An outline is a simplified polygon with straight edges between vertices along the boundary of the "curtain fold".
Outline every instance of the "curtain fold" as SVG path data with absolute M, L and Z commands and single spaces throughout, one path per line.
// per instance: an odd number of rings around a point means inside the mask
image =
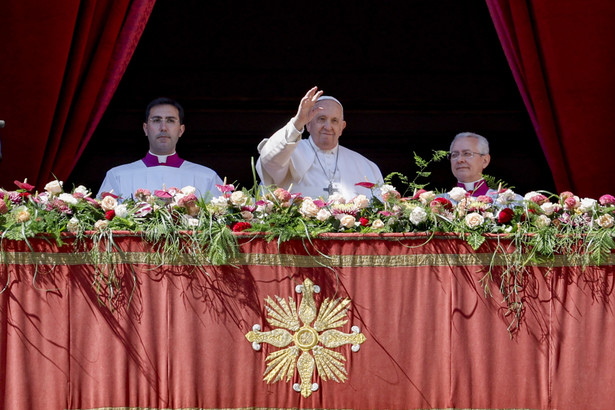
M 615 3 L 603 0 L 588 3 L 571 0 L 521 0 L 517 1 L 497 0 L 485 0 L 504 51 L 559 191 L 571 190 L 579 195 L 595 197 L 615 191 L 615 180 L 602 177 L 611 174 L 612 153 L 615 149 L 615 115 L 615 76 L 611 75 L 615 67 L 615 25 L 611 24 L 615 16 Z
M 20 38 L 7 48 L 6 63 L 0 69 L 0 92 L 5 100 L 0 105 L 8 125 L 4 134 L 5 158 L 0 167 L 0 186 L 12 186 L 12 180 L 26 177 L 39 188 L 52 179 L 64 180 L 68 177 L 99 121 L 121 79 L 154 6 L 156 0 L 119 0 L 75 1 L 58 4 L 26 0 L 6 5 L 0 18 L 0 38 Z

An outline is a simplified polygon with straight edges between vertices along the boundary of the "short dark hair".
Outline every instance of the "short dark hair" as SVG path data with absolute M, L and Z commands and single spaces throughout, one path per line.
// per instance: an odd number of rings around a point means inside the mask
M 177 108 L 179 115 L 180 124 L 184 124 L 184 110 L 182 106 L 176 101 L 170 98 L 163 97 L 159 97 L 151 101 L 148 105 L 146 109 L 145 116 L 145 121 L 143 122 L 148 122 L 151 109 L 156 106 L 161 105 L 171 105 Z

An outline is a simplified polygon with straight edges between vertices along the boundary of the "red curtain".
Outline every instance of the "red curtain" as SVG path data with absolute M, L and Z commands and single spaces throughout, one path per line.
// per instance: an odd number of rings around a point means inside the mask
M 486 0 L 501 43 L 545 154 L 558 191 L 571 190 L 579 195 L 597 198 L 602 194 L 615 192 L 615 181 L 612 177 L 612 156 L 615 151 L 615 71 L 615 2 L 608 0 L 585 2 L 574 0 Z
M 0 66 L 0 118 L 6 120 L 6 128 L 2 130 L 4 160 L 0 164 L 0 186 L 10 188 L 13 180 L 26 177 L 39 188 L 56 177 L 62 181 L 67 178 L 91 136 L 118 85 L 151 13 L 155 0 L 101 0 L 53 2 L 24 1 L 4 3 L 0 17 L 0 37 L 5 45 Z

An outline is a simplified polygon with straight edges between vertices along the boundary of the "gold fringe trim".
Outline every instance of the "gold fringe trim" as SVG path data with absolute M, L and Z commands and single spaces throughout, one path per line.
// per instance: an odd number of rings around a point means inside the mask
M 228 265 L 251 266 L 284 266 L 300 268 L 329 267 L 349 268 L 358 267 L 416 267 L 439 266 L 507 266 L 506 255 L 486 253 L 450 254 L 377 255 L 304 255 L 248 253 L 241 255 L 236 259 L 230 261 Z M 0 252 L 0 264 L 11 265 L 42 265 L 59 266 L 96 265 L 142 264 L 154 266 L 197 266 L 210 265 L 204 254 L 182 254 L 176 257 L 166 259 L 164 254 L 144 252 L 115 252 L 100 254 L 98 258 L 94 258 L 89 252 L 72 253 L 10 252 Z M 529 264 L 530 266 L 549 267 L 582 266 L 579 255 L 556 255 L 553 260 L 547 263 Z M 611 254 L 603 266 L 610 266 L 615 265 L 615 254 Z

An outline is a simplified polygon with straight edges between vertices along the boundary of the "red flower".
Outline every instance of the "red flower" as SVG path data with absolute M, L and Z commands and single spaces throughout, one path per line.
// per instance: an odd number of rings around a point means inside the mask
M 251 224 L 248 222 L 238 222 L 233 225 L 232 230 L 234 232 L 240 232 L 246 229 L 251 228 Z
M 430 203 L 430 207 L 433 213 L 434 212 L 439 213 L 444 210 L 451 210 L 453 207 L 451 201 L 446 198 L 440 197 L 438 197 L 433 199 Z
M 108 196 L 110 196 L 116 199 L 120 197 L 116 195 L 111 193 L 112 192 L 103 192 L 101 195 L 102 199 L 103 199 Z
M 235 189 L 234 185 L 230 184 L 226 184 L 222 185 L 216 184 L 216 187 L 223 193 L 233 192 Z
M 360 186 L 366 188 L 371 189 L 376 185 L 375 183 L 367 182 L 360 182 L 355 184 L 356 186 Z
M 514 215 L 514 211 L 510 208 L 505 208 L 499 212 L 498 217 L 498 223 L 503 224 L 505 224 L 511 221 Z
M 369 220 L 367 218 L 363 217 L 362 216 L 359 220 L 361 226 L 367 226 L 369 224 Z
M 419 199 L 420 195 L 426 192 L 428 192 L 424 189 L 419 189 L 419 190 L 415 192 L 414 197 L 413 195 L 412 199 L 415 200 Z
M 155 196 L 162 199 L 172 199 L 173 197 L 169 192 L 162 190 L 155 190 L 154 192 L 154 196 Z
M 114 210 L 110 210 L 105 213 L 105 218 L 110 221 L 115 217 L 115 212 Z
M 25 179 L 24 182 L 22 182 L 15 180 L 14 182 L 17 187 L 21 189 L 23 189 L 27 191 L 30 191 L 35 188 L 34 187 L 33 185 L 27 183 L 27 179 Z

